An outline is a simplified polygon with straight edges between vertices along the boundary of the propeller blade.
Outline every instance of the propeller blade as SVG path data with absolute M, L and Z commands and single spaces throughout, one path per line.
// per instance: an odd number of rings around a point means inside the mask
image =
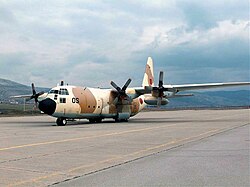
M 163 85 L 163 71 L 160 71 L 159 78 L 159 85 L 157 86 L 162 87 Z
M 157 100 L 157 107 L 160 107 L 161 106 L 162 98 L 163 97 L 158 97 Z
M 29 99 L 33 99 L 34 98 L 36 103 L 37 101 L 38 103 L 38 98 L 39 96 L 44 94 L 45 92 L 42 91 L 38 93 L 30 97 L 32 98 Z
M 44 94 L 46 92 L 42 91 L 37 94 L 38 97 Z
M 152 91 L 152 95 L 157 98 L 157 107 L 160 107 L 162 102 L 163 97 L 165 97 L 164 92 L 165 88 L 163 86 L 163 78 L 164 74 L 163 71 L 160 71 L 159 76 L 159 80 L 158 87 L 153 87 Z
M 38 108 L 38 102 L 35 102 L 34 106 L 35 110 Z
M 32 88 L 32 92 L 33 96 L 37 94 L 36 93 L 34 83 L 31 84 Z
M 132 80 L 129 78 L 123 87 L 122 90 L 125 91 L 131 82 Z
M 129 85 L 130 84 L 132 80 L 129 78 L 126 82 L 122 88 L 122 89 L 118 86 L 112 81 L 110 83 L 117 91 L 118 92 L 116 97 L 113 102 L 114 105 L 117 105 L 118 103 L 122 104 L 122 103 L 124 104 L 125 102 L 130 103 L 131 103 L 131 101 L 130 97 L 126 94 L 126 90 Z
M 32 95 L 28 100 L 34 99 L 35 101 L 35 105 L 37 108 L 38 98 L 39 96 L 44 94 L 46 92 L 42 91 L 38 93 L 37 94 L 35 88 L 34 83 L 31 84 L 32 90 Z
M 118 97 L 117 97 L 113 100 L 113 104 L 116 105 L 118 102 Z
M 112 81 L 110 83 L 119 93 L 121 90 L 122 89 L 118 86 Z

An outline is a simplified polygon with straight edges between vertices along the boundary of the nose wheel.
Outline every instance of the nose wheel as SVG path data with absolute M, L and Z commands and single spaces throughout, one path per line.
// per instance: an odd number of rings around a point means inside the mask
M 57 118 L 56 122 L 58 126 L 65 126 L 67 124 L 67 120 L 64 118 Z

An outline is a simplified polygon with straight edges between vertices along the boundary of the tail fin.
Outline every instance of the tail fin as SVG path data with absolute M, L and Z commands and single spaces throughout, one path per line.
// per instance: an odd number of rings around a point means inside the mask
M 153 61 L 151 57 L 148 57 L 148 58 L 145 71 L 142 85 L 143 87 L 148 86 L 154 86 L 154 76 L 153 65 Z

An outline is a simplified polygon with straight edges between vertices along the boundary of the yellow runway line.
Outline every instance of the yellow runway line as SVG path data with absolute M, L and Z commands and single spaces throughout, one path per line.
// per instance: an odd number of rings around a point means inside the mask
M 184 138 L 183 139 L 175 140 L 162 144 L 155 146 L 149 147 L 135 152 L 120 156 L 115 157 L 100 161 L 96 163 L 89 164 L 80 166 L 73 168 L 70 169 L 65 172 L 55 172 L 48 175 L 43 176 L 35 178 L 28 180 L 22 181 L 12 184 L 9 185 L 9 187 L 17 186 L 32 182 L 34 183 L 39 181 L 43 179 L 49 178 L 51 177 L 74 172 L 81 169 L 95 166 L 101 164 L 125 158 L 125 157 L 134 156 L 140 154 L 144 152 L 150 151 L 164 147 L 174 144 L 180 143 L 181 142 L 186 141 L 191 142 L 189 141 L 187 140 L 190 140 L 201 137 L 208 134 L 213 135 L 211 134 L 216 133 L 223 129 L 213 129 L 211 130 L 197 135 Z M 207 136 L 203 137 L 206 138 Z
M 72 138 L 70 139 L 59 140 L 44 142 L 29 144 L 20 145 L 9 147 L 4 148 L 0 148 L 0 151 L 10 150 L 15 149 L 27 147 L 31 147 L 35 146 L 46 145 L 58 143 L 70 142 L 75 141 L 86 139 L 98 138 L 102 137 L 113 136 L 126 134 L 130 133 L 146 131 L 157 129 L 163 128 L 170 127 L 177 125 L 178 124 L 172 124 L 172 125 L 165 126 L 167 125 L 162 126 L 154 127 L 139 129 L 130 130 L 126 131 L 110 133 L 106 134 L 97 135 L 85 137 Z

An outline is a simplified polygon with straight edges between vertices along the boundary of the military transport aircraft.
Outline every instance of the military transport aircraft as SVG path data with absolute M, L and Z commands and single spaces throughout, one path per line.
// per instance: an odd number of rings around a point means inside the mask
M 159 106 L 168 104 L 168 98 L 175 97 L 193 96 L 190 94 L 178 94 L 179 92 L 188 90 L 205 89 L 211 88 L 235 86 L 250 85 L 250 82 L 238 82 L 218 83 L 196 84 L 170 85 L 163 85 L 163 72 L 159 72 L 159 81 L 157 87 L 154 83 L 153 61 L 151 57 L 148 57 L 142 85 L 142 87 L 127 88 L 132 80 L 128 79 L 122 88 L 117 85 L 112 81 L 110 82 L 114 89 L 105 89 L 84 87 L 64 85 L 63 80 L 60 85 L 51 89 L 48 93 L 41 92 L 37 93 L 32 82 L 32 95 L 12 96 L 15 98 L 19 98 L 34 99 L 37 106 L 44 113 L 57 118 L 56 122 L 58 126 L 62 126 L 66 125 L 68 120 L 81 119 L 88 119 L 91 123 L 100 122 L 105 118 L 112 118 L 116 121 L 128 121 L 129 118 L 135 115 L 148 105 L 152 105 Z

